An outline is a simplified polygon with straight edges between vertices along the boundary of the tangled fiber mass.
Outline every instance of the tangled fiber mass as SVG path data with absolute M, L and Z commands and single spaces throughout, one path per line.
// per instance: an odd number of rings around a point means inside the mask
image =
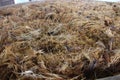
M 0 80 L 82 80 L 80 79 L 87 80 L 93 80 L 98 78 L 102 78 L 115 75 L 120 74 L 120 4 L 118 3 L 97 2 L 93 1 L 88 1 L 76 0 L 72 1 L 66 0 L 67 1 L 61 0 L 57 0 L 53 1 L 47 1 L 39 3 L 33 3 L 0 8 Z

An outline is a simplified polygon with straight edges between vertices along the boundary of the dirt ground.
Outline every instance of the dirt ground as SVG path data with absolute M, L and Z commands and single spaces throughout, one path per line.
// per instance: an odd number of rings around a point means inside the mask
M 54 1 L 47 1 L 40 3 L 34 3 L 9 6 L 0 8 L 0 80 L 92 80 L 100 78 L 103 78 L 120 74 L 120 3 L 97 2 L 93 1 L 75 0 L 69 1 L 71 0 L 56 0 Z

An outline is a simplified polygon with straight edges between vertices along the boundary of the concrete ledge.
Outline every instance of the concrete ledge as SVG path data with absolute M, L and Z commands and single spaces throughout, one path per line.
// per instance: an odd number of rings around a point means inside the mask
M 97 79 L 98 80 L 120 80 L 120 75 L 118 75 L 114 76 L 105 78 Z

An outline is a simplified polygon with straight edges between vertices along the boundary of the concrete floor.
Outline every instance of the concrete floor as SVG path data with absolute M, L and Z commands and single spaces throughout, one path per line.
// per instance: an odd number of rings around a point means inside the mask
M 97 1 L 101 1 L 112 2 L 120 2 L 120 0 L 99 0 Z
M 97 79 L 98 80 L 120 80 L 120 75 L 118 75 L 114 76 L 105 78 Z

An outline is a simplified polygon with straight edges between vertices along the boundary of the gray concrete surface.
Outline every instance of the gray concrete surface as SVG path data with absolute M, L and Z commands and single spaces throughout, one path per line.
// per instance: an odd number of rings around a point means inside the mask
M 105 78 L 97 79 L 98 80 L 120 80 L 120 75 L 118 75 L 114 76 Z

